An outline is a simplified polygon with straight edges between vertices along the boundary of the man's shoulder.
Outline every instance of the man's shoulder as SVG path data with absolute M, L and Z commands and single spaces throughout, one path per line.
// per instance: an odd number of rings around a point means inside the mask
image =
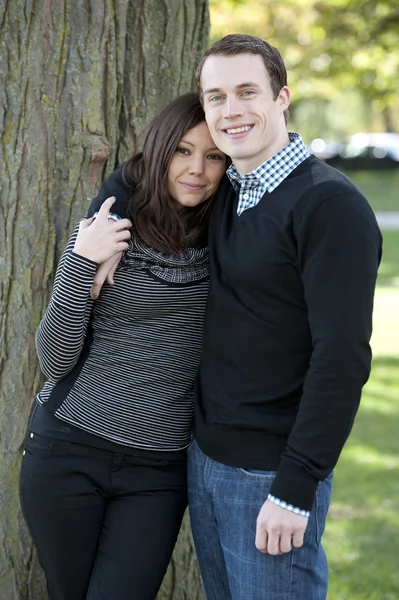
M 356 186 L 347 176 L 321 160 L 315 156 L 311 155 L 298 168 L 302 167 L 302 174 L 309 189 L 323 190 L 329 190 L 333 192 L 352 192 L 362 194 Z
M 299 166 L 303 168 L 298 173 L 298 194 L 296 199 L 295 208 L 298 210 L 308 211 L 329 200 L 333 202 L 340 198 L 345 197 L 350 198 L 361 205 L 369 206 L 367 199 L 355 184 L 344 174 L 314 156 L 310 156 Z
M 297 235 L 315 225 L 325 227 L 325 230 L 339 232 L 344 225 L 354 230 L 360 227 L 370 226 L 379 234 L 379 230 L 374 212 L 367 199 L 352 181 L 345 175 L 315 157 L 310 157 L 309 163 L 306 167 L 306 185 L 302 185 L 301 189 L 292 208 L 292 214 L 294 226 Z

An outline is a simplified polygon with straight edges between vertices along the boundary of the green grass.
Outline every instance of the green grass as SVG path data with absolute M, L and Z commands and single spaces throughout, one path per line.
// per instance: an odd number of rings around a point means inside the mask
M 399 600 L 399 356 L 399 231 L 384 231 L 384 259 L 376 293 L 372 344 L 374 357 L 371 377 L 364 390 L 361 406 L 352 432 L 343 452 L 336 470 L 332 503 L 324 537 L 324 545 L 329 559 L 330 581 L 328 600 Z
M 379 271 L 378 281 L 378 285 L 383 286 L 388 286 L 399 287 L 399 230 L 382 230 L 383 240 L 383 256 Z M 398 354 L 399 352 L 399 339 L 398 341 Z
M 324 540 L 330 566 L 330 584 L 328 600 L 397 600 L 399 596 L 399 572 L 398 568 L 399 546 L 399 457 L 398 442 L 399 420 L 399 357 L 375 357 L 373 368 L 373 374 L 364 392 L 361 407 L 354 428 L 336 469 L 333 499 Z
M 399 211 L 399 169 L 391 171 L 349 171 L 345 173 L 359 188 L 366 197 L 375 211 Z

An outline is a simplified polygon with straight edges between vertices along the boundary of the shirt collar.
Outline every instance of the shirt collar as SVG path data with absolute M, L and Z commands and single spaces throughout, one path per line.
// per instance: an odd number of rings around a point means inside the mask
M 250 173 L 241 176 L 238 172 L 233 163 L 227 168 L 227 174 L 234 188 L 239 191 L 244 179 L 250 183 L 251 187 L 256 187 L 260 185 L 265 191 L 271 192 L 304 160 L 310 156 L 303 142 L 301 135 L 295 132 L 288 132 L 290 143 Z

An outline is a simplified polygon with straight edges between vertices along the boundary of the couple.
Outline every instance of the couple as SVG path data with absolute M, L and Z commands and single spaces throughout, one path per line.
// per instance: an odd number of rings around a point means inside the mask
M 374 289 L 381 252 L 381 237 L 372 211 L 365 199 L 347 178 L 307 153 L 300 136 L 286 131 L 286 119 L 290 98 L 284 63 L 278 51 L 263 40 L 235 33 L 219 40 L 205 53 L 197 72 L 199 94 L 185 94 L 168 105 L 149 126 L 143 149 L 109 177 L 89 209 L 89 217 L 77 226 L 60 260 L 50 302 L 37 333 L 37 350 L 47 381 L 39 394 L 26 443 L 21 474 L 21 504 L 46 575 L 51 600 L 154 600 L 174 546 L 188 497 L 194 540 L 208 600 L 323 600 L 327 592 L 327 564 L 321 541 L 330 498 L 333 470 L 352 425 L 370 368 L 370 338 Z M 193 415 L 195 440 L 190 446 Z

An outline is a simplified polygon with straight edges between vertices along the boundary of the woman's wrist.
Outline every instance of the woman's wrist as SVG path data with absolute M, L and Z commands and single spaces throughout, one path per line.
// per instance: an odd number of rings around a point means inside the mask
M 113 219 L 115 221 L 119 221 L 123 219 L 118 215 L 114 213 L 109 213 L 108 217 L 109 219 Z M 94 219 L 98 216 L 99 212 L 97 211 L 92 217 L 92 219 Z

